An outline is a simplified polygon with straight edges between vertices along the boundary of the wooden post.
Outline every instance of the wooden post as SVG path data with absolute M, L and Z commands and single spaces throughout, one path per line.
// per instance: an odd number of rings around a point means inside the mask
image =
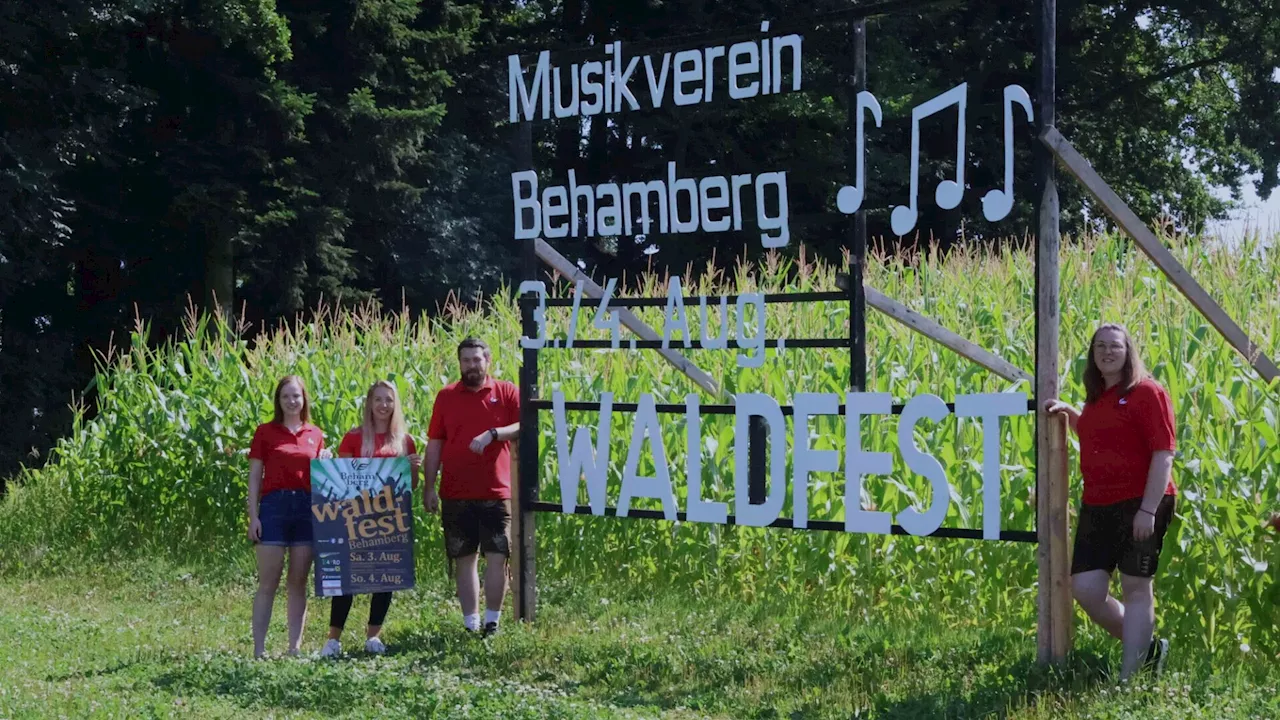
M 1062 418 L 1049 418 L 1043 404 L 1059 395 L 1060 234 L 1059 227 L 1060 208 L 1053 161 L 1042 148 L 1036 148 L 1039 223 L 1036 250 L 1036 362 L 1035 366 L 1036 404 L 1036 469 L 1038 556 L 1038 662 L 1061 664 L 1069 652 L 1071 640 L 1070 626 L 1073 614 L 1068 561 L 1066 427 Z M 1056 0 L 1038 0 L 1039 20 L 1038 89 L 1038 119 L 1042 133 L 1056 124 Z
M 508 586 L 512 596 L 512 612 L 517 620 L 524 620 L 523 608 L 525 607 L 525 585 L 520 580 L 523 566 L 519 543 L 523 528 L 522 497 L 520 487 L 520 456 L 519 447 L 521 443 L 518 439 L 511 448 L 511 485 L 512 507 L 510 534 L 513 543 L 508 565 Z

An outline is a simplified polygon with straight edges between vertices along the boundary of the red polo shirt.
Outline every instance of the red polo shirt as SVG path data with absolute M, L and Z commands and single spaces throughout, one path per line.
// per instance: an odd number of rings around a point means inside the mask
M 1111 504 L 1143 496 L 1153 452 L 1176 450 L 1175 425 L 1171 400 L 1166 390 L 1156 380 L 1148 379 L 1141 382 L 1123 398 L 1119 396 L 1118 386 L 1109 389 L 1095 402 L 1084 406 L 1077 427 L 1080 444 L 1080 462 L 1084 488 L 1082 502 L 1093 505 Z M 1176 487 L 1171 478 L 1165 490 L 1166 495 L 1176 495 Z
M 428 433 L 429 440 L 442 440 L 442 478 L 439 494 L 441 498 L 457 500 L 510 499 L 510 458 L 509 441 L 492 441 L 481 454 L 473 453 L 469 447 L 474 437 L 493 428 L 504 427 L 520 420 L 520 402 L 518 387 L 511 382 L 488 378 L 482 387 L 472 392 L 460 381 L 442 388 L 435 397 Z
M 303 424 L 295 434 L 282 423 L 269 422 L 259 425 L 250 444 L 249 458 L 263 461 L 264 467 L 260 498 L 275 490 L 311 490 L 310 477 L 310 461 L 318 457 L 324 446 L 324 438 L 320 429 L 309 423 Z
M 355 428 L 347 433 L 340 442 L 338 453 L 339 457 L 355 458 L 361 456 L 363 440 L 361 428 Z M 395 457 L 399 455 L 387 447 L 387 433 L 376 433 L 374 439 L 375 451 L 372 457 Z M 411 455 L 417 452 L 415 442 L 411 436 L 407 436 L 405 455 Z

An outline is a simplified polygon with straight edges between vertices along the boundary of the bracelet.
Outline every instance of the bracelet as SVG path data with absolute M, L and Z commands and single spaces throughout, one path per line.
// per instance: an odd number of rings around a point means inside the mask
M 1144 512 L 1152 516 L 1153 518 L 1156 517 L 1155 513 L 1144 508 L 1139 508 L 1139 512 Z

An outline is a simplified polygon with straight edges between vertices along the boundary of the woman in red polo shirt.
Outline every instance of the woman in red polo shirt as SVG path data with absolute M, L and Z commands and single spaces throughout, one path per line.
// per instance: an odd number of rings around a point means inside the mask
M 383 379 L 374 383 L 367 392 L 363 412 L 363 424 L 349 431 L 340 442 L 338 455 L 344 458 L 361 457 L 365 458 L 409 456 L 413 485 L 416 489 L 421 461 L 414 441 L 407 431 L 407 426 L 395 385 Z M 392 599 L 391 591 L 372 594 L 366 636 L 365 651 L 379 655 L 385 652 L 385 646 L 379 636 Z M 338 655 L 341 651 L 340 638 L 353 601 L 353 595 L 341 595 L 332 598 L 328 639 L 320 654 L 324 657 Z
M 250 474 L 248 486 L 248 537 L 256 544 L 258 587 L 253 606 L 252 627 L 255 658 L 264 656 L 266 634 L 287 551 L 290 559 L 286 583 L 287 595 L 288 654 L 298 655 L 306 615 L 309 571 L 313 555 L 310 510 L 310 463 L 312 459 L 331 457 L 320 430 L 310 423 L 310 403 L 304 384 L 299 377 L 291 375 L 280 379 L 275 390 L 273 419 L 257 428 L 250 446 Z
M 1165 533 L 1174 514 L 1176 489 L 1170 474 L 1176 446 L 1173 407 L 1167 391 L 1149 376 L 1125 327 L 1106 323 L 1094 332 L 1083 378 L 1087 398 L 1081 412 L 1056 399 L 1046 402 L 1046 412 L 1064 414 L 1079 438 L 1083 494 L 1076 533 L 1071 571 L 1073 595 L 1091 619 L 1124 644 L 1120 680 L 1126 679 L 1144 665 L 1161 671 L 1168 653 L 1168 641 L 1154 637 L 1154 607 L 1153 578 L 1157 571 Z M 1110 573 L 1119 568 L 1123 602 L 1109 595 Z

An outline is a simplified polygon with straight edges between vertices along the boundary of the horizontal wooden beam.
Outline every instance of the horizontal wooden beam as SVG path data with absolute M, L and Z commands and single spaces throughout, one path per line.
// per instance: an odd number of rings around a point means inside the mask
M 1118 226 L 1135 241 L 1143 251 L 1190 302 L 1253 367 L 1267 383 L 1280 376 L 1280 370 L 1186 270 L 1156 236 L 1094 170 L 1089 162 L 1054 128 L 1048 128 L 1039 137 L 1064 168 L 1080 182 Z
M 867 304 L 918 333 L 935 341 L 964 357 L 984 367 L 1001 377 L 1011 381 L 1024 380 L 1032 384 L 1034 380 L 1031 375 L 1000 357 L 976 345 L 924 315 L 912 310 L 901 303 L 864 284 L 864 290 Z

